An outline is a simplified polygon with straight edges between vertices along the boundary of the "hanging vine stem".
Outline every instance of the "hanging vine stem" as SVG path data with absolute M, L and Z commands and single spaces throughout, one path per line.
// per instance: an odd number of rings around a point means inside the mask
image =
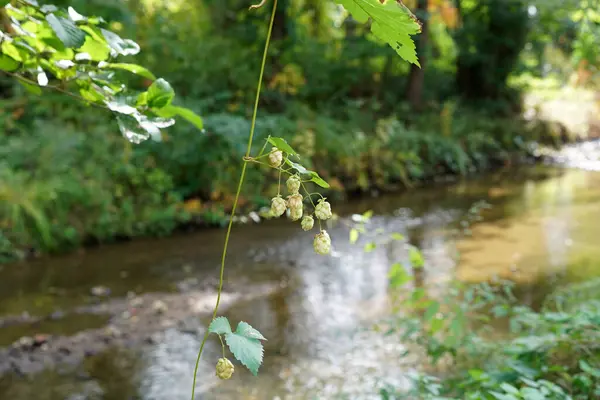
M 248 163 L 247 160 L 250 156 L 254 133 L 262 83 L 274 20 L 278 0 L 274 0 L 273 7 L 270 19 L 268 31 L 263 54 L 260 72 L 258 82 L 250 130 L 246 152 L 243 163 L 237 190 L 231 212 L 223 249 L 216 303 L 213 311 L 212 320 L 216 318 L 220 302 L 224 279 L 224 273 L 227 251 L 233 223 L 233 221 L 244 180 Z M 191 400 L 195 400 L 195 390 L 199 363 L 207 340 L 210 333 L 208 329 L 206 329 L 197 357 L 194 370 Z

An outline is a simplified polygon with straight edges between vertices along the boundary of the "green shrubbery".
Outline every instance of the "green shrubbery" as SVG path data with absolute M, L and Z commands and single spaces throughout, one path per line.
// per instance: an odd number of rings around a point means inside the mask
M 501 282 L 491 285 L 486 283 L 468 286 L 457 284 L 451 287 L 443 298 L 427 299 L 422 289 L 411 290 L 402 303 L 411 307 L 415 312 L 394 321 L 392 326 L 403 331 L 405 341 L 416 344 L 417 352 L 431 362 L 424 372 L 415 377 L 410 395 L 415 398 L 430 400 L 535 400 L 539 399 L 556 400 L 594 399 L 600 397 L 600 301 L 596 301 L 600 280 L 565 287 L 548 298 L 541 310 L 536 311 L 520 303 L 513 294 L 513 283 Z M 389 388 L 381 391 L 382 399 L 404 399 L 408 393 Z M 593 296 L 581 298 L 582 289 Z
M 195 213 L 200 220 L 217 223 L 225 216 L 211 204 L 218 203 L 225 209 L 230 207 L 244 150 L 243 141 L 249 128 L 249 121 L 242 116 L 224 113 L 204 116 L 205 132 L 201 133 L 192 125 L 178 124 L 167 131 L 163 142 L 134 145 L 123 140 L 115 124 L 100 110 L 88 109 L 58 96 L 50 98 L 51 108 L 41 100 L 28 100 L 24 116 L 18 116 L 24 105 L 6 102 L 4 106 L 14 117 L 3 120 L 5 134 L 0 137 L 0 185 L 3 259 L 8 259 L 24 250 L 47 251 L 68 250 L 88 242 L 106 242 L 116 238 L 169 233 Z M 514 119 L 490 119 L 484 114 L 442 107 L 403 123 L 394 117 L 378 118 L 376 114 L 353 111 L 345 118 L 330 116 L 299 106 L 284 114 L 262 115 L 257 122 L 257 144 L 269 135 L 283 136 L 304 156 L 303 163 L 317 171 L 332 184 L 332 190 L 340 193 L 406 187 L 440 174 L 466 175 L 507 161 L 511 152 L 522 151 L 529 138 L 526 124 Z M 255 209 L 266 204 L 266 198 L 274 195 L 276 176 L 250 169 L 244 195 L 245 207 Z M 184 200 L 196 200 L 196 207 L 184 207 Z

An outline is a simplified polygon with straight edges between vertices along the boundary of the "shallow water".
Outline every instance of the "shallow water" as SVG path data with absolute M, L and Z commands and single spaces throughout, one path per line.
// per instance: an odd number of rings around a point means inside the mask
M 335 244 L 332 257 L 318 257 L 311 252 L 312 236 L 285 220 L 234 228 L 227 272 L 228 283 L 241 283 L 250 289 L 255 284 L 274 281 L 286 283 L 285 288 L 270 296 L 234 306 L 226 315 L 235 323 L 243 319 L 259 329 L 269 339 L 265 344 L 265 363 L 256 379 L 239 366 L 231 382 L 217 382 L 213 370 L 220 346 L 212 340 L 201 363 L 199 386 L 201 399 L 377 399 L 377 387 L 387 383 L 404 386 L 409 373 L 418 367 L 418 360 L 402 358 L 405 347 L 396 336 L 385 336 L 372 329 L 373 322 L 389 313 L 387 267 L 397 261 L 409 265 L 405 242 L 378 246 L 372 253 L 363 252 L 364 239 L 356 245 L 348 244 L 349 214 L 373 209 L 377 212 L 369 228 L 405 234 L 406 241 L 423 249 L 427 264 L 414 282 L 431 289 L 452 278 L 476 282 L 498 276 L 519 281 L 524 301 L 534 304 L 558 283 L 583 280 L 600 274 L 600 246 L 596 245 L 600 230 L 600 171 L 537 166 L 503 171 L 477 179 L 422 188 L 405 194 L 370 198 L 336 207 L 342 218 L 327 227 Z M 25 311 L 36 317 L 65 312 L 95 301 L 89 294 L 92 287 L 100 285 L 110 288 L 110 297 L 124 296 L 127 292 L 172 291 L 212 284 L 217 273 L 224 231 L 208 230 L 161 240 L 142 240 L 92 249 L 77 255 L 6 266 L 0 272 L 0 315 L 18 315 Z M 188 399 L 199 336 L 173 329 L 164 331 L 156 344 L 137 349 L 116 349 L 90 358 L 81 366 L 48 371 L 33 378 L 0 377 L 0 399 L 22 400 L 105 399 Z M 63 319 L 0 328 L 0 342 L 10 342 L 15 336 L 38 333 L 69 334 L 99 322 L 82 312 Z M 469 213 L 472 205 L 483 200 L 492 206 L 481 210 L 479 221 Z M 472 224 L 464 223 L 471 216 Z

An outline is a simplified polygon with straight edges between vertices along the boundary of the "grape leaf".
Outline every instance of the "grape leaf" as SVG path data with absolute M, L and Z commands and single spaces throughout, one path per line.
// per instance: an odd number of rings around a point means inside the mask
M 411 36 L 421 32 L 421 27 L 412 13 L 403 5 L 401 1 L 387 0 L 382 1 L 380 0 L 336 0 L 336 2 L 344 6 L 352 15 L 355 20 L 361 23 L 366 23 L 370 17 L 372 21 L 371 28 L 372 33 L 380 39 L 386 42 L 405 60 L 416 65 L 420 66 L 417 57 L 415 44 Z
M 263 359 L 263 352 L 264 352 L 262 343 L 257 339 L 247 337 L 237 333 L 229 333 L 224 336 L 230 350 L 238 361 L 239 361 L 249 369 L 253 375 L 257 375 L 258 371 Z
M 255 339 L 263 340 L 267 340 L 260 332 L 252 327 L 252 326 L 245 322 L 241 321 L 238 325 L 236 329 L 236 334 L 238 334 L 248 338 Z
M 209 326 L 209 332 L 219 334 L 219 335 L 223 334 L 227 334 L 232 332 L 231 327 L 227 318 L 225 317 L 218 317 L 213 320 Z M 239 326 L 238 324 L 238 328 L 239 330 Z

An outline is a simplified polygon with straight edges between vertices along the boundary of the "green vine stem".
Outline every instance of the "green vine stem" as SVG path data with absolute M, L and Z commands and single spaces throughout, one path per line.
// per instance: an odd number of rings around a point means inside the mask
M 274 0 L 266 41 L 263 54 L 261 67 L 258 82 L 250 130 L 246 152 L 243 163 L 237 190 L 231 212 L 223 249 L 221 264 L 218 290 L 216 303 L 213 311 L 212 320 L 216 318 L 220 302 L 224 279 L 224 275 L 226 256 L 234 218 L 239 198 L 244 181 L 248 163 L 246 161 L 250 156 L 255 128 L 259 101 L 265 67 L 275 16 L 277 5 L 277 0 Z M 206 329 L 197 357 L 194 370 L 191 400 L 195 400 L 195 392 L 198 368 L 202 353 L 210 332 Z

